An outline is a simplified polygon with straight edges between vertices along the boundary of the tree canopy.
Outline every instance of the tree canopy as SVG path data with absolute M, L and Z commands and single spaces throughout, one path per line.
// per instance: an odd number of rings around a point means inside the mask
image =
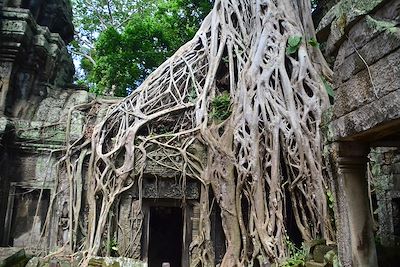
M 79 29 L 75 50 L 80 50 L 77 54 L 82 55 L 81 66 L 85 74 L 84 80 L 91 85 L 91 90 L 98 94 L 111 93 L 118 96 L 124 96 L 133 90 L 157 67 L 177 50 L 183 44 L 193 37 L 201 22 L 212 7 L 210 0 L 193 1 L 189 0 L 158 0 L 136 1 L 127 4 L 125 0 L 111 1 L 97 0 L 99 5 L 85 5 L 86 0 L 75 0 L 76 19 Z

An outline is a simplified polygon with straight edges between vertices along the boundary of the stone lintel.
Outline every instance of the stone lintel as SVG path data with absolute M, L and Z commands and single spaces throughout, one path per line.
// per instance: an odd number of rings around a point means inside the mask
M 331 134 L 330 138 L 332 142 L 341 140 L 345 141 L 360 140 L 364 140 L 373 141 L 381 139 L 386 136 L 399 131 L 400 119 L 400 90 L 396 90 L 378 99 L 351 112 L 335 120 L 330 123 L 329 127 Z
M 180 200 L 184 198 L 188 200 L 198 200 L 200 196 L 200 191 L 199 182 L 195 180 L 191 179 L 187 179 L 185 191 L 184 192 L 182 186 L 179 182 L 178 179 L 174 179 L 162 177 L 152 178 L 146 176 L 143 180 L 142 189 L 142 197 L 146 199 L 173 199 Z M 132 197 L 137 198 L 139 197 L 138 187 L 136 185 L 131 192 Z

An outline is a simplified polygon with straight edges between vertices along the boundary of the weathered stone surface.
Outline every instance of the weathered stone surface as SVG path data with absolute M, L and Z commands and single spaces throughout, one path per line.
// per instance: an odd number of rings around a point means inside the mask
M 357 53 L 353 49 L 341 47 L 339 54 L 343 51 L 344 52 L 353 51 L 351 54 L 347 55 L 341 61 L 338 57 L 335 63 L 334 71 L 334 75 L 335 87 L 339 86 L 344 82 L 350 79 L 354 75 L 368 67 L 371 68 L 371 66 L 380 59 L 391 53 L 396 49 L 400 47 L 400 38 L 393 34 L 385 32 L 381 32 L 375 36 L 370 42 L 364 43 L 362 47 L 358 48 Z M 378 73 L 374 73 L 376 78 L 380 79 L 379 74 L 387 70 L 383 70 Z M 351 41 L 347 41 L 343 44 L 347 44 Z
M 313 250 L 313 257 L 314 261 L 320 263 L 324 263 L 324 258 L 327 252 L 331 251 L 332 250 L 336 249 L 335 246 L 320 245 L 316 245 Z
M 395 246 L 400 240 L 400 238 L 396 232 L 395 229 L 400 226 L 400 222 L 395 220 L 399 219 L 398 206 L 396 199 L 400 197 L 400 149 L 395 147 L 387 148 L 379 148 L 381 147 L 372 149 L 370 156 L 370 161 L 372 177 L 372 182 L 374 186 L 378 207 L 376 211 L 378 217 L 379 225 L 377 235 L 380 245 L 387 247 Z
M 43 26 L 47 26 L 51 31 L 59 34 L 65 40 L 63 41 L 69 42 L 73 39 L 74 29 L 72 22 L 72 8 L 70 0 L 48 0 L 44 1 L 36 0 L 28 0 L 24 1 L 18 0 L 5 0 L 4 3 L 6 7 L 17 8 L 25 9 L 30 11 L 30 12 L 37 21 L 39 25 Z
M 332 134 L 331 140 L 349 139 L 354 138 L 355 135 L 364 134 L 375 134 L 375 138 L 377 139 L 381 136 L 376 134 L 378 129 L 377 127 L 381 124 L 391 122 L 391 123 L 384 126 L 386 130 L 382 134 L 390 134 L 389 129 L 398 127 L 396 120 L 400 119 L 400 95 L 398 90 L 396 90 L 375 101 L 365 105 L 331 122 L 329 127 Z
M 130 195 L 125 196 L 121 198 L 119 211 L 118 234 L 118 252 L 123 255 L 127 256 L 134 259 L 140 259 L 141 255 L 141 250 L 142 228 L 144 217 L 142 213 L 138 215 L 135 214 L 135 211 L 140 209 L 141 202 Z
M 29 9 L 4 7 L 0 11 L 0 34 L 1 38 L 0 45 L 0 83 L 2 83 L 2 89 L 0 97 L 0 109 L 6 110 L 7 115 L 11 115 L 14 117 L 23 117 L 23 114 L 32 113 L 31 107 L 47 96 L 48 93 L 56 87 L 65 87 L 72 83 L 74 72 L 74 68 L 72 60 L 66 49 L 65 43 L 60 37 L 58 33 L 51 32 L 48 28 L 37 24 Z
M 200 190 L 198 181 L 190 179 L 186 180 L 186 187 L 184 192 L 179 177 L 175 178 L 169 178 L 161 176 L 157 177 L 147 177 L 143 179 L 142 198 L 155 199 L 159 198 L 162 199 L 183 199 L 184 197 L 189 200 L 195 200 L 199 199 L 200 195 Z M 138 188 L 135 186 L 132 191 L 132 195 L 135 199 L 139 197 Z
M 317 29 L 319 40 L 322 42 L 326 41 L 325 50 L 326 55 L 333 55 L 334 53 L 341 44 L 345 38 L 347 30 L 350 27 L 363 16 L 371 12 L 377 7 L 387 1 L 383 0 L 360 0 L 356 1 L 348 0 L 342 0 L 331 9 L 325 16 L 321 21 Z
M 60 51 L 58 59 L 58 64 L 55 66 L 54 75 L 52 78 L 54 81 L 54 86 L 60 88 L 64 88 L 72 85 L 73 79 L 72 79 L 75 73 L 75 69 L 71 55 L 67 51 L 66 47 L 63 47 Z
M 74 33 L 74 28 L 72 22 L 72 8 L 70 0 L 47 0 L 45 5 L 42 6 L 40 11 L 38 15 L 38 24 L 49 27 L 50 31 L 61 34 L 59 35 L 67 42 L 72 41 Z M 31 0 L 30 2 L 35 2 L 35 0 Z
M 373 224 L 368 203 L 367 178 L 363 175 L 366 171 L 366 154 L 369 144 L 377 144 L 383 140 L 389 144 L 398 136 L 400 124 L 400 51 L 400 32 L 398 28 L 400 1 L 344 1 L 339 3 L 321 23 L 319 37 L 326 41 L 326 55 L 335 56 L 334 75 L 335 102 L 333 108 L 324 114 L 322 129 L 328 142 L 339 142 L 331 145 L 330 156 L 333 170 L 337 201 L 335 214 L 339 255 L 343 266 L 376 266 L 376 256 L 372 230 Z M 374 184 L 378 201 L 380 205 L 377 211 L 381 226 L 378 233 L 386 233 L 391 224 L 391 199 L 397 195 L 393 188 L 395 180 L 387 165 L 378 169 L 373 167 L 371 172 L 379 177 Z M 391 161 L 391 155 L 386 152 L 378 156 L 381 162 Z M 318 261 L 323 262 L 322 254 L 328 252 L 322 249 Z M 350 13 L 344 12 L 348 6 L 352 9 Z M 360 4 L 366 4 L 365 8 L 357 9 Z
M 345 51 L 345 58 L 352 54 L 357 50 L 364 48 L 365 44 L 374 41 L 375 38 L 385 38 L 381 36 L 377 37 L 380 34 L 386 34 L 393 39 L 388 41 L 394 41 L 398 40 L 400 32 L 396 28 L 396 20 L 398 23 L 400 19 L 399 14 L 400 1 L 396 0 L 389 1 L 382 1 L 382 6 L 367 15 L 367 13 L 354 25 L 349 28 L 346 38 L 340 48 Z M 378 49 L 378 51 L 370 51 L 371 53 L 381 55 L 381 57 L 385 55 L 385 52 Z M 389 27 L 389 25 L 393 25 L 393 27 Z M 372 46 L 371 48 L 376 48 Z
M 147 265 L 146 263 L 140 262 L 136 260 L 121 257 L 117 258 L 109 257 L 95 257 L 91 259 L 89 263 L 89 267 L 146 267 Z
M 0 267 L 9 267 L 13 266 L 14 267 L 24 267 L 29 259 L 27 257 L 25 253 L 25 250 L 20 248 L 0 248 Z
M 396 51 L 381 59 L 373 65 L 369 67 L 369 73 L 366 69 L 352 76 L 351 79 L 339 86 L 335 93 L 334 118 L 338 118 L 362 106 L 372 102 L 396 90 L 400 90 L 400 79 L 396 78 L 400 76 L 400 50 L 396 50 Z
M 321 263 L 313 261 L 310 261 L 306 262 L 306 267 L 323 267 L 326 265 L 323 263 Z

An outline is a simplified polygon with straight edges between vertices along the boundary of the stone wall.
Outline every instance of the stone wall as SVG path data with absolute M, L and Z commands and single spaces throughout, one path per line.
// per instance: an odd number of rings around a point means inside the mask
M 350 1 L 342 1 L 343 7 L 337 6 L 324 18 L 319 26 L 319 38 L 326 40 L 324 44 L 326 57 L 333 60 L 335 101 L 331 119 L 331 140 L 337 140 L 355 136 L 382 124 L 400 117 L 400 111 L 397 107 L 400 100 L 400 95 L 398 91 L 400 87 L 400 67 L 400 28 L 396 26 L 400 22 L 399 11 L 400 1 L 354 1 L 361 7 L 355 6 L 347 7 L 354 12 L 349 14 L 344 9 Z M 385 134 L 390 134 L 389 129 L 385 129 Z M 375 136 L 376 140 L 381 136 Z
M 65 46 L 73 39 L 72 12 L 70 0 L 3 0 L 0 7 L 0 138 L 1 143 L 0 158 L 0 245 L 44 249 L 57 244 L 60 238 L 59 230 L 65 198 L 61 197 L 53 206 L 57 211 L 52 218 L 46 218 L 50 202 L 57 190 L 65 190 L 65 183 L 58 184 L 56 163 L 60 157 L 65 146 L 67 118 L 71 106 L 87 103 L 94 98 L 85 91 L 71 89 L 74 72 L 72 59 Z M 71 135 L 74 140 L 83 134 L 84 113 L 79 110 L 71 113 Z M 51 227 L 41 236 L 45 220 L 52 221 Z
M 26 106 L 35 105 L 48 96 L 51 91 L 57 88 L 64 88 L 71 85 L 74 72 L 74 68 L 71 56 L 67 53 L 66 42 L 72 36 L 64 36 L 68 39 L 62 39 L 58 33 L 50 31 L 48 27 L 38 24 L 30 10 L 21 8 L 9 7 L 2 7 L 0 10 L 0 83 L 0 109 L 5 115 L 13 117 L 20 117 Z M 65 29 L 69 28 L 66 24 Z
M 396 246 L 400 247 L 400 148 L 377 148 L 372 151 L 370 155 L 371 161 L 371 171 L 374 194 L 376 195 L 377 207 L 375 212 L 377 215 L 377 237 L 380 244 L 387 247 Z
M 336 204 L 335 211 L 336 219 L 338 250 L 343 266 L 377 266 L 374 231 L 376 227 L 372 215 L 370 192 L 371 188 L 368 173 L 368 156 L 370 148 L 381 147 L 397 147 L 400 143 L 400 43 L 400 0 L 360 0 L 356 1 L 342 0 L 335 5 L 320 22 L 317 35 L 325 56 L 333 68 L 334 105 L 324 115 L 324 122 L 322 126 L 326 139 L 327 155 L 330 159 L 330 166 L 334 184 Z M 387 184 L 389 176 L 383 174 L 376 178 L 377 184 Z M 394 193 L 394 188 L 386 187 L 380 194 Z M 384 208 L 383 198 L 379 198 L 378 203 Z M 381 158 L 374 157 L 380 161 L 378 165 L 385 165 Z M 379 226 L 382 231 L 387 226 Z

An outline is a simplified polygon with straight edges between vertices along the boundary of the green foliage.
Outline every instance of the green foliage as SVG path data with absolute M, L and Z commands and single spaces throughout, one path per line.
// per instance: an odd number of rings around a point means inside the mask
M 379 31 L 385 31 L 388 33 L 394 34 L 397 32 L 399 32 L 399 28 L 397 23 L 395 21 L 391 21 L 379 20 L 375 19 L 368 15 L 367 14 L 366 19 L 367 25 L 371 28 L 376 30 Z
M 304 267 L 309 253 L 309 248 L 307 248 L 304 244 L 304 242 L 301 247 L 301 248 L 296 247 L 296 245 L 292 243 L 288 236 L 285 241 L 287 247 L 289 256 L 285 261 L 280 264 L 280 267 Z
M 302 38 L 301 36 L 290 36 L 288 39 L 286 50 L 286 53 L 289 54 L 289 55 L 294 53 L 297 52 L 301 44 Z
M 218 121 L 222 121 L 227 119 L 231 114 L 231 100 L 230 95 L 228 92 L 224 91 L 224 92 L 218 95 L 212 100 L 211 104 L 212 110 L 211 115 L 214 120 Z
M 195 102 L 197 98 L 197 94 L 195 88 L 193 88 L 189 91 L 188 98 L 189 102 L 194 103 L 195 103 Z
M 326 91 L 330 97 L 334 98 L 334 92 L 332 87 L 328 81 L 322 76 L 321 77 L 322 80 Z
M 318 42 L 315 38 L 312 38 L 308 40 L 308 44 L 314 47 L 319 47 L 319 43 Z
M 81 67 L 84 71 L 86 79 L 91 85 L 91 91 L 101 95 L 112 90 L 114 95 L 123 96 L 137 88 L 150 73 L 170 56 L 182 45 L 193 37 L 202 21 L 212 8 L 211 0 L 202 0 L 198 1 L 188 0 L 148 0 L 126 3 L 132 7 L 126 12 L 124 21 L 122 12 L 117 12 L 120 24 L 114 22 L 104 23 L 92 17 L 85 22 L 84 32 L 97 31 L 98 37 L 93 39 L 94 32 L 91 37 L 93 41 L 93 47 L 85 52 L 94 60 L 90 61 L 84 56 L 81 61 Z M 90 22 L 107 25 L 104 29 L 87 25 Z M 116 10 L 118 1 L 125 4 L 126 0 L 113 1 Z M 85 13 L 80 16 L 86 17 Z M 74 0 L 80 2 L 85 0 Z
M 342 266 L 340 262 L 339 258 L 337 254 L 334 250 L 330 250 L 324 255 L 324 259 L 325 263 L 329 264 L 329 266 L 336 267 L 340 267 Z
M 109 247 L 110 251 L 114 251 L 117 252 L 118 250 L 118 241 L 114 238 L 112 239 L 111 239 L 109 243 Z

